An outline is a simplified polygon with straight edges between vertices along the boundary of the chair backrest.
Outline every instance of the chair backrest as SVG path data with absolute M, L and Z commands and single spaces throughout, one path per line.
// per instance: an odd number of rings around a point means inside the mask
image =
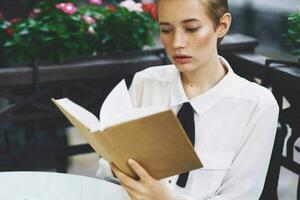
M 277 190 L 279 178 L 281 163 L 281 157 L 284 144 L 284 140 L 287 132 L 287 128 L 284 124 L 284 126 L 279 126 L 276 133 L 275 140 L 273 147 L 272 154 L 268 170 L 267 175 L 264 186 L 263 191 L 261 195 L 260 200 L 275 200 L 278 198 L 277 195 Z
M 300 68 L 296 66 L 292 66 L 291 67 L 292 63 L 276 62 L 268 62 L 269 66 L 270 64 L 275 63 L 277 67 L 270 67 L 264 81 L 265 86 L 272 86 L 272 91 L 280 107 L 279 124 L 276 135 L 271 159 L 264 187 L 263 192 L 260 199 L 264 200 L 265 199 L 277 199 L 277 189 L 280 170 L 280 167 L 283 166 L 291 170 L 299 175 L 300 171 L 299 169 L 300 165 L 296 163 L 293 159 L 294 146 L 296 141 L 300 136 L 299 123 L 300 125 Z M 292 135 L 288 138 L 287 147 L 287 156 L 283 156 L 282 153 L 283 148 L 285 139 L 288 130 L 287 126 L 291 127 L 292 131 Z M 290 106 L 287 109 L 286 106 L 287 102 L 288 102 Z M 299 197 L 299 190 L 298 188 L 298 199 Z M 284 103 L 284 99 L 288 101 Z

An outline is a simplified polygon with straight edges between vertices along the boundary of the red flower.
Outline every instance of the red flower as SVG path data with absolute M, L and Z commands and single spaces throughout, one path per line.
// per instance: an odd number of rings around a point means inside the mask
M 14 18 L 8 21 L 12 24 L 18 23 L 18 22 L 22 20 L 19 18 Z
M 142 7 L 145 12 L 149 13 L 154 20 L 157 20 L 157 8 L 155 3 L 143 3 Z
M 14 30 L 11 28 L 7 28 L 6 31 L 7 35 L 11 37 L 12 35 L 13 37 Z
M 0 20 L 3 20 L 4 19 L 2 13 L 0 11 Z
M 116 7 L 110 4 L 109 3 L 106 7 L 109 9 L 110 13 L 112 13 L 116 12 L 117 8 L 116 10 Z

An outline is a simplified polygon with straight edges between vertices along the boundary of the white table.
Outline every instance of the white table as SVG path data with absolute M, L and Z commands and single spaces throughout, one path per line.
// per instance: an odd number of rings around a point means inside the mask
M 0 172 L 0 199 L 3 200 L 70 200 L 120 200 L 127 199 L 126 196 L 125 191 L 118 185 L 98 179 L 76 175 L 48 172 Z

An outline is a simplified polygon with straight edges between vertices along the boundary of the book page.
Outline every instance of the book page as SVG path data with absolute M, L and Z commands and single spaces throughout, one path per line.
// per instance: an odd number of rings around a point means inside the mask
M 124 122 L 129 121 L 147 116 L 160 112 L 164 111 L 169 108 L 165 106 L 156 105 L 144 107 L 136 108 L 133 106 L 129 92 L 126 86 L 125 80 L 124 79 L 116 85 L 107 97 L 103 103 L 100 112 L 100 123 L 101 131 L 110 126 L 119 124 Z
M 124 111 L 133 109 L 133 105 L 124 79 L 123 80 L 118 83 L 109 94 L 106 98 L 102 105 L 100 112 L 100 123 L 101 131 L 102 131 L 107 127 L 112 124 L 112 120 L 115 124 L 116 120 L 115 120 L 118 115 Z
M 67 98 L 61 98 L 63 99 L 53 100 L 57 103 L 62 107 L 71 115 L 87 127 L 92 132 L 96 130 L 100 130 L 101 129 L 99 119 L 93 114 L 84 108 L 73 102 Z
M 51 198 L 51 199 L 47 197 L 43 196 L 40 196 L 28 194 L 20 194 L 16 196 L 12 199 L 10 200 L 55 200 Z
M 107 127 L 118 124 L 136 119 L 143 118 L 141 117 L 149 116 L 156 113 L 162 112 L 169 109 L 168 107 L 164 106 L 156 105 L 152 105 L 154 106 L 149 106 L 137 108 L 133 108 L 129 110 L 123 110 L 118 113 L 118 114 L 106 121 L 106 127 Z

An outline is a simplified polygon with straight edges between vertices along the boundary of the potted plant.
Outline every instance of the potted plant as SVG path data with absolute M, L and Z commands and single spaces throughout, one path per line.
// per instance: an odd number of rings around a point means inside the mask
M 1 13 L 0 14 L 0 46 L 3 47 L 6 40 L 7 40 L 7 36 L 8 37 L 12 34 L 12 30 L 10 29 L 9 28 L 9 23 L 6 21 L 4 19 Z M 0 50 L 0 67 L 2 63 L 3 65 L 4 63 L 4 52 L 2 47 Z
M 124 52 L 142 50 L 144 46 L 152 46 L 154 43 L 154 33 L 158 29 L 155 21 L 156 15 L 156 11 L 155 4 L 151 3 L 144 4 L 135 2 L 131 0 L 127 0 L 115 5 L 102 5 L 102 0 L 90 0 L 85 4 L 77 5 L 75 0 L 68 0 L 67 2 L 59 0 L 40 2 L 35 7 L 28 17 L 24 19 L 13 19 L 9 21 L 4 20 L 2 16 L 0 19 L 0 44 L 4 47 L 0 50 L 2 56 L 8 64 L 24 64 L 36 59 L 40 60 L 56 62 L 62 62 L 67 59 L 72 59 L 78 57 L 96 55 L 104 55 L 116 52 Z
M 293 48 L 292 54 L 300 57 L 300 16 L 300 11 L 296 12 L 295 12 L 289 15 L 288 19 L 289 23 L 289 27 L 287 35 L 287 41 L 289 45 Z M 299 57 L 299 62 L 300 60 L 300 58 Z

